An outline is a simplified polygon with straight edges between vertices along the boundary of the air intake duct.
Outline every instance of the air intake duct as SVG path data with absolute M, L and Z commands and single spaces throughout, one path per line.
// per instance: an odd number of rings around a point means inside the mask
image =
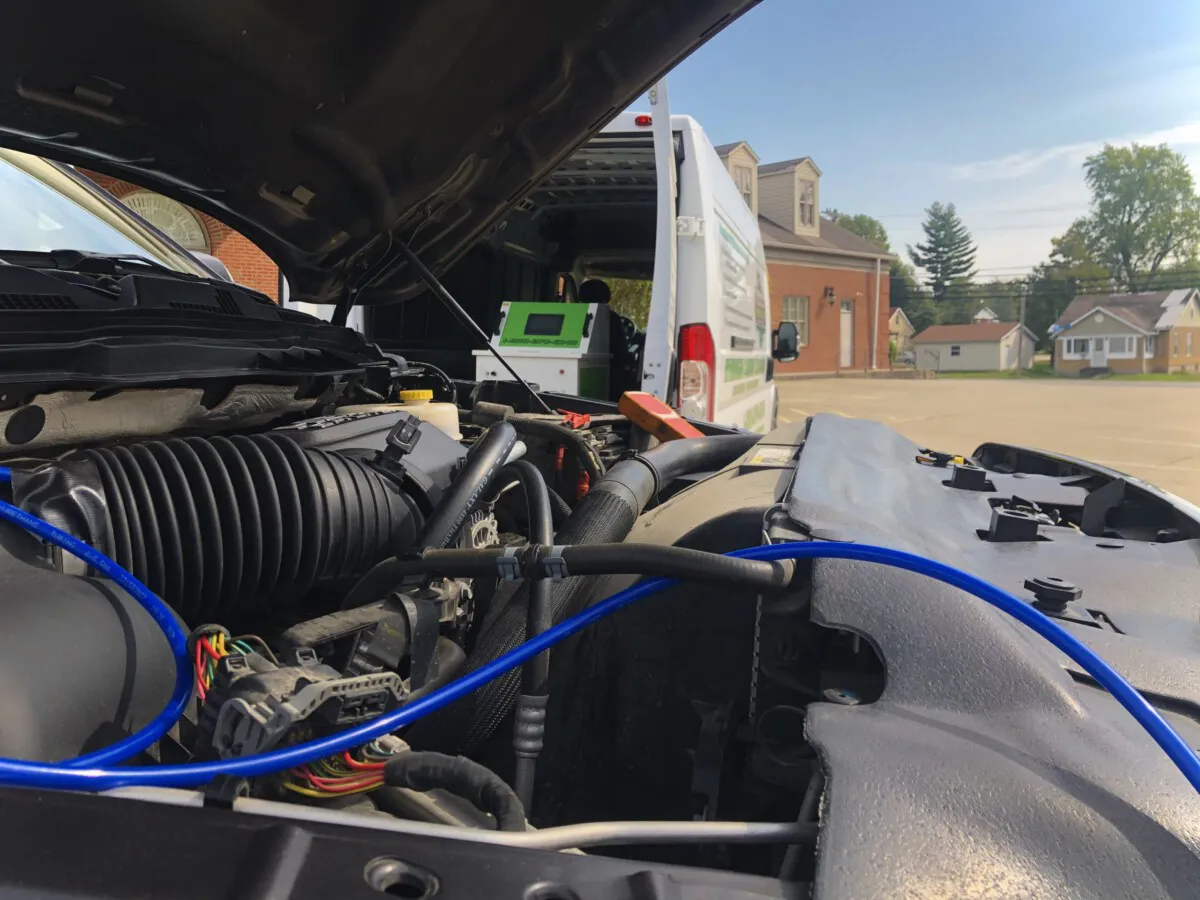
M 416 498 L 362 458 L 303 446 L 286 435 L 269 433 L 255 436 L 195 437 L 79 451 L 32 472 L 14 483 L 17 504 L 105 551 L 173 606 L 190 625 L 260 612 L 298 601 L 314 586 L 358 578 L 381 559 L 414 545 L 425 520 L 426 497 Z

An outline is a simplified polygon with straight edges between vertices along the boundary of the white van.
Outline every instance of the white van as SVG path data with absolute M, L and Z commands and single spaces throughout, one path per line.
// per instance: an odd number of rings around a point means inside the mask
M 492 336 L 492 342 L 521 376 L 547 390 L 617 400 L 623 390 L 646 390 L 691 418 L 763 432 L 774 426 L 777 408 L 765 258 L 758 223 L 700 125 L 688 116 L 669 116 L 663 83 L 651 91 L 651 112 L 623 112 L 556 169 L 466 258 L 447 272 L 446 285 Z M 407 303 L 371 311 L 370 335 L 386 346 L 388 334 L 404 333 L 395 349 L 454 369 L 455 360 L 435 357 L 438 329 L 427 322 L 439 314 L 431 304 L 418 313 Z M 609 314 L 607 288 L 597 294 L 595 281 L 619 279 L 647 281 L 652 285 L 644 336 L 628 341 L 629 322 Z M 478 380 L 509 377 L 487 350 L 475 350 L 473 371 L 453 373 Z M 589 304 L 588 311 L 563 309 L 563 302 Z M 495 305 L 489 310 L 478 300 L 481 290 Z

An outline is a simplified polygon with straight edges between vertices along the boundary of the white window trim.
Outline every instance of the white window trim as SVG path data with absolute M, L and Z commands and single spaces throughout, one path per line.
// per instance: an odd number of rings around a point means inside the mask
M 1064 360 L 1085 360 L 1091 358 L 1092 342 L 1099 340 L 1105 340 L 1106 357 L 1112 359 L 1137 359 L 1137 335 L 1106 335 L 1104 336 L 1072 337 L 1071 336 L 1060 338 L 1062 352 L 1060 357 Z M 1124 352 L 1112 352 L 1111 347 L 1111 341 L 1113 337 L 1128 340 L 1130 349 Z M 1070 351 L 1070 341 L 1087 341 L 1087 350 L 1083 352 Z
M 803 347 L 808 346 L 809 338 L 809 316 L 811 304 L 808 295 L 793 295 L 789 294 L 784 297 L 781 305 L 782 321 L 790 321 L 797 326 L 799 334 L 798 346 Z M 791 318 L 788 317 L 786 308 L 789 300 L 795 301 L 796 305 L 801 312 L 801 314 Z
M 1150 335 L 1143 338 L 1143 358 L 1150 359 L 1154 357 L 1156 352 L 1156 343 L 1157 339 L 1155 335 Z
M 950 357 L 961 357 L 961 345 L 950 345 L 949 347 Z
M 1136 336 L 1130 335 L 1114 335 L 1106 338 L 1107 342 L 1107 357 L 1111 359 L 1134 359 L 1137 355 L 1137 340 Z M 1112 352 L 1112 337 L 1123 338 L 1127 341 L 1127 345 L 1130 349 L 1124 352 Z
M 1064 337 L 1059 339 L 1061 348 L 1061 358 L 1064 360 L 1080 360 L 1088 358 L 1090 349 L 1090 344 L 1091 338 Z M 1086 341 L 1089 351 L 1077 352 L 1070 350 L 1071 342 L 1076 340 Z

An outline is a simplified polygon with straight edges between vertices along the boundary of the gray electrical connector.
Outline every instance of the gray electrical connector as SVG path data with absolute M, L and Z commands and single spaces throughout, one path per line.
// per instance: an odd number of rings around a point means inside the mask
M 205 713 L 216 702 L 220 708 L 212 722 L 211 745 L 220 758 L 231 758 L 264 752 L 278 745 L 287 733 L 302 723 L 324 730 L 340 730 L 373 719 L 397 706 L 404 699 L 405 689 L 401 677 L 393 672 L 344 677 L 334 669 L 317 661 L 312 651 L 301 648 L 296 653 L 298 666 L 277 668 L 262 660 L 231 656 L 220 660 L 214 692 L 205 704 Z

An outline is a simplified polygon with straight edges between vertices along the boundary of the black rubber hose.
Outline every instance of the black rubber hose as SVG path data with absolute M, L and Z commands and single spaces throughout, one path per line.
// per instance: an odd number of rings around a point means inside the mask
M 478 809 L 495 817 L 499 831 L 522 832 L 527 828 L 525 811 L 516 794 L 498 775 L 478 763 L 460 756 L 456 757 L 427 751 L 410 751 L 397 754 L 386 762 L 383 772 L 385 785 L 424 792 L 436 789 L 445 790 L 470 802 Z
M 520 481 L 526 498 L 529 528 L 529 542 L 535 545 L 549 545 L 553 540 L 553 533 L 547 487 L 540 471 L 527 460 L 518 460 L 508 466 Z M 535 636 L 549 629 L 553 623 L 548 591 L 549 583 L 531 585 L 531 594 L 527 618 L 527 634 Z M 523 669 L 523 687 L 526 694 L 544 694 L 548 678 L 549 656 L 548 651 L 533 658 Z
M 682 547 L 631 543 L 611 543 L 584 545 L 559 545 L 557 551 L 567 568 L 567 577 L 620 574 L 667 577 L 687 581 L 702 581 L 762 591 L 776 591 L 790 587 L 795 567 L 792 561 L 766 561 L 746 560 Z M 505 548 L 484 548 L 473 550 L 427 551 L 419 557 L 404 560 L 399 568 L 401 576 L 422 575 L 477 578 L 494 576 L 498 574 L 497 560 L 507 554 Z M 515 556 L 525 574 L 541 574 L 538 561 L 550 555 L 552 546 L 525 547 Z
M 735 460 L 761 440 L 758 435 L 733 435 L 697 438 L 667 442 L 630 459 L 619 462 L 585 495 L 554 539 L 560 545 L 577 545 L 620 542 L 629 534 L 638 515 L 661 488 L 683 475 L 719 469 Z M 438 715 L 416 723 L 407 736 L 414 745 L 459 750 L 476 748 L 489 737 L 513 709 L 519 690 L 519 675 L 508 673 Z M 517 646 L 525 639 L 528 593 L 523 588 L 496 616 L 489 628 L 480 634 L 468 659 L 466 672 L 471 672 Z M 568 578 L 550 587 L 553 618 L 556 623 L 581 610 L 593 592 L 594 582 L 586 578 Z
M 439 507 L 430 520 L 423 533 L 420 543 L 423 547 L 438 549 L 446 547 L 456 538 L 461 527 L 478 502 L 491 487 L 517 441 L 517 434 L 513 426 L 502 421 L 489 427 L 469 451 L 463 468 L 446 493 Z
M 523 805 L 531 807 L 537 758 L 543 746 L 545 713 L 548 691 L 550 656 L 547 650 L 525 662 L 521 675 L 522 691 L 517 700 L 517 715 L 514 727 L 513 745 L 516 761 L 513 786 Z M 532 544 L 549 544 L 553 536 L 548 490 L 541 472 L 527 460 L 519 460 L 507 467 L 518 477 L 526 497 L 529 540 Z M 548 581 L 539 580 L 530 585 L 525 634 L 532 637 L 542 634 L 553 625 Z
M 405 699 L 404 703 L 411 703 L 447 684 L 461 673 L 466 663 L 466 655 L 464 650 L 450 639 L 443 636 L 438 638 L 437 663 L 437 673 L 420 687 L 412 691 Z
M 566 445 L 573 451 L 580 464 L 588 474 L 592 485 L 596 484 L 605 474 L 605 466 L 594 446 L 587 439 L 585 433 L 538 416 L 526 414 L 513 414 L 507 416 L 505 421 L 513 425 L 519 433 Z
M 557 527 L 564 523 L 572 513 L 572 507 L 556 492 L 547 486 L 546 490 L 550 505 L 552 526 Z M 495 484 L 491 497 L 498 499 L 505 488 L 514 483 L 520 483 L 520 480 L 515 473 L 511 471 L 511 467 L 507 467 L 501 473 Z
M 379 559 L 415 542 L 423 519 L 416 504 L 396 483 L 357 458 L 301 446 L 288 437 L 270 433 L 264 435 L 175 439 L 80 451 L 36 470 L 23 480 L 19 504 L 37 516 L 61 514 L 68 521 L 81 521 L 68 507 L 101 501 L 100 527 L 78 536 L 114 558 L 172 606 L 189 625 L 291 604 L 319 584 L 359 577 Z

